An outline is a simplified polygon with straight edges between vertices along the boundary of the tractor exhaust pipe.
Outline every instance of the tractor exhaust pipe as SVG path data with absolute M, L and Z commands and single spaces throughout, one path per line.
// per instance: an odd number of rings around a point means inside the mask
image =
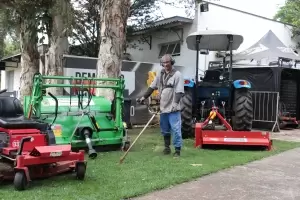
M 88 129 L 84 129 L 83 132 L 84 137 L 85 135 L 85 140 L 89 150 L 88 152 L 89 158 L 94 159 L 97 157 L 97 154 L 95 150 L 92 146 L 91 139 L 90 137 L 91 133 Z

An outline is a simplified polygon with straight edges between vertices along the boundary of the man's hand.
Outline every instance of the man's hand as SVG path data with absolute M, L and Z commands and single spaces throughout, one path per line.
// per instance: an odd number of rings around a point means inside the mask
M 144 96 L 142 97 L 136 101 L 139 103 L 144 103 L 145 97 Z
M 178 108 L 178 104 L 177 103 L 173 103 L 173 105 L 171 111 L 171 112 L 175 112 L 179 110 L 176 109 Z

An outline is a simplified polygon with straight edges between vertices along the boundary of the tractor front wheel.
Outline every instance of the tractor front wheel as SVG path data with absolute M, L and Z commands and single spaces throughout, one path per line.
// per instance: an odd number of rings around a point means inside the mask
M 192 125 L 192 88 L 187 88 L 185 92 L 185 94 L 182 98 L 181 102 L 182 112 L 181 110 L 182 126 L 182 138 L 185 139 L 189 138 L 194 136 L 194 131 Z
M 252 96 L 250 91 L 246 88 L 243 88 L 239 89 L 235 89 L 234 96 L 234 101 L 233 108 L 235 115 L 233 121 L 233 129 L 237 131 L 251 131 L 252 127 L 253 113 L 253 109 Z

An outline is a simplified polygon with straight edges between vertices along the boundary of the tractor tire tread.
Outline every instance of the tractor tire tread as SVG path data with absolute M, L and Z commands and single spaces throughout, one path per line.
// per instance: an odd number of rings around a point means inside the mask
M 253 113 L 253 105 L 251 92 L 249 90 L 241 89 L 236 89 L 234 95 L 234 107 L 235 117 L 234 130 L 241 131 L 251 131 L 252 127 Z
M 193 137 L 192 120 L 192 93 L 190 88 L 189 88 L 185 91 L 185 95 L 182 98 L 181 103 L 182 109 L 181 113 L 182 123 L 182 138 L 185 139 L 192 137 Z

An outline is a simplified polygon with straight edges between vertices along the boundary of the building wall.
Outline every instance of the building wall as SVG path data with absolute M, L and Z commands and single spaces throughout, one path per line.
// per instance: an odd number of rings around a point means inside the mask
M 5 89 L 6 87 L 6 71 L 2 70 L 4 71 L 1 71 L 1 90 Z
M 3 89 L 7 89 L 7 92 L 12 92 L 16 91 L 18 96 L 19 92 L 19 87 L 21 70 L 20 63 L 19 64 L 15 63 L 17 64 L 13 67 L 6 67 L 6 69 L 2 71 L 1 72 L 1 90 Z M 12 76 L 13 80 L 10 79 Z
M 160 61 L 159 52 L 160 54 L 160 45 L 164 44 L 169 43 L 175 42 L 180 40 L 180 37 L 177 35 L 181 35 L 181 31 L 175 32 L 171 30 L 169 31 L 159 31 L 152 33 L 152 43 L 151 50 L 149 44 L 145 43 L 139 43 L 140 38 L 142 37 L 138 36 L 132 37 L 133 42 L 130 42 L 127 52 L 131 55 L 131 59 L 135 61 L 142 62 L 150 62 L 159 63 Z M 195 52 L 188 50 L 185 42 L 185 38 L 192 32 L 196 31 L 196 24 L 194 23 L 192 24 L 187 24 L 183 26 L 183 36 L 180 49 L 180 55 L 173 56 L 177 65 L 183 66 L 187 68 L 186 75 L 190 75 L 194 73 L 195 60 L 190 59 L 190 55 Z M 131 46 L 137 46 L 134 48 Z
M 201 30 L 228 30 L 240 34 L 244 37 L 244 41 L 236 52 L 242 51 L 250 47 L 265 35 L 271 29 L 279 39 L 288 47 L 295 47 L 297 42 L 293 39 L 291 39 L 291 26 L 285 25 L 284 24 L 238 11 L 226 8 L 213 4 L 209 4 L 209 12 L 197 13 L 193 24 L 184 26 L 183 42 L 181 46 L 181 52 L 180 56 L 175 56 L 176 63 L 187 68 L 184 75 L 188 77 L 194 76 L 195 72 L 195 62 L 196 56 L 195 52 L 187 49 L 186 42 L 186 37 L 191 33 L 197 30 L 197 24 L 200 31 Z M 166 42 L 172 42 L 179 39 L 175 32 L 168 32 L 155 32 L 152 37 L 152 48 L 150 51 L 148 44 L 139 45 L 140 49 L 135 49 L 129 48 L 128 51 L 131 55 L 132 60 L 143 62 L 159 62 L 159 45 Z M 209 61 L 219 60 L 215 56 L 215 52 L 210 52 L 210 55 L 199 55 L 199 72 L 201 75 L 206 68 L 207 68 Z

